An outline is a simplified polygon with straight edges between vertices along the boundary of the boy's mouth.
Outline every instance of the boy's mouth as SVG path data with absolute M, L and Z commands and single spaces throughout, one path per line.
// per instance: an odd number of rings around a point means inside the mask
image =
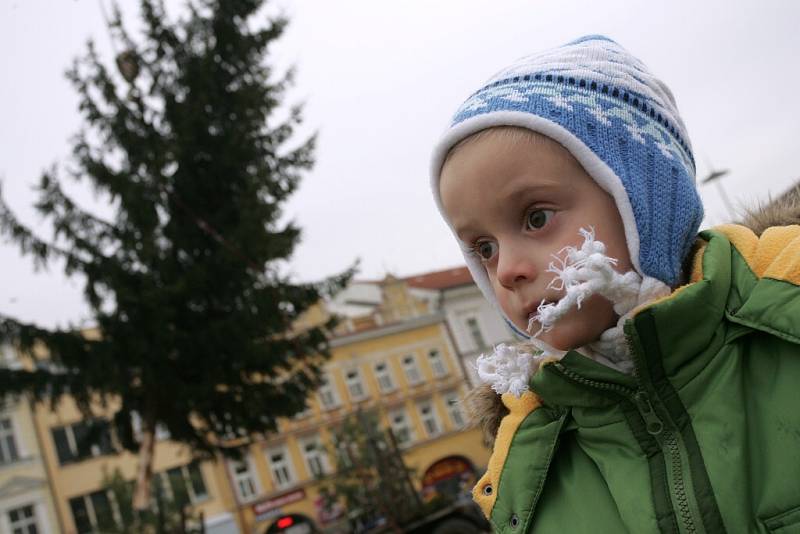
M 526 316 L 528 324 L 537 320 L 540 306 L 544 305 L 555 304 L 560 300 L 556 298 L 545 298 L 530 305 L 525 307 L 524 310 L 527 314 Z

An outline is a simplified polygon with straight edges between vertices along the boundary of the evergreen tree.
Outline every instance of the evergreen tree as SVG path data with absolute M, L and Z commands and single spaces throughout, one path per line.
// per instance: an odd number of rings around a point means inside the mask
M 295 282 L 287 273 L 287 262 L 300 236 L 296 224 L 281 219 L 281 207 L 312 163 L 314 137 L 298 142 L 293 134 L 301 119 L 301 109 L 283 104 L 292 72 L 278 76 L 267 63 L 268 47 L 283 33 L 287 19 L 263 15 L 263 0 L 192 0 L 182 18 L 168 17 L 160 0 L 141 0 L 143 35 L 136 40 L 125 29 L 117 9 L 110 24 L 114 45 L 122 50 L 112 68 L 104 64 L 90 41 L 85 57 L 77 59 L 67 74 L 79 94 L 85 128 L 73 139 L 73 162 L 66 174 L 88 185 L 115 208 L 113 218 L 104 219 L 78 206 L 62 187 L 63 177 L 56 169 L 44 172 L 38 185 L 37 211 L 53 226 L 54 236 L 44 239 L 20 222 L 0 198 L 0 231 L 40 265 L 62 259 L 67 275 L 79 275 L 98 331 L 92 336 L 72 328 L 46 329 L 5 316 L 0 317 L 0 341 L 14 342 L 22 351 L 44 346 L 50 358 L 28 371 L 1 370 L 0 394 L 32 393 L 38 400 L 70 394 L 87 415 L 96 401 L 119 407 L 111 422 L 121 446 L 140 455 L 136 508 L 143 511 L 148 502 L 156 424 L 164 425 L 172 439 L 202 453 L 230 452 L 229 440 L 275 430 L 276 419 L 298 413 L 319 381 L 319 367 L 328 353 L 326 337 L 333 322 L 302 330 L 292 329 L 298 318 L 324 295 L 337 291 L 352 273 L 352 269 L 315 284 Z M 141 432 L 135 432 L 134 422 L 141 421 Z

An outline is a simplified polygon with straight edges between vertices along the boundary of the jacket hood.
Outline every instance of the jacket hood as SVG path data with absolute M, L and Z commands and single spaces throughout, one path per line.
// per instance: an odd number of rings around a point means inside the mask
M 768 228 L 777 226 L 800 225 L 800 182 L 778 198 L 760 202 L 750 208 L 746 209 L 738 223 L 759 236 Z M 483 384 L 476 387 L 471 393 L 468 400 L 472 412 L 471 420 L 472 424 L 481 429 L 485 444 L 491 446 L 494 442 L 502 418 L 508 413 L 508 409 L 503 403 L 500 396 L 494 392 L 489 384 Z

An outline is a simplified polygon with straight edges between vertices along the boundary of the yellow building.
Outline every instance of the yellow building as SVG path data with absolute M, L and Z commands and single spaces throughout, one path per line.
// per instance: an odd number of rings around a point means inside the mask
M 463 487 L 470 485 L 470 479 L 485 467 L 489 453 L 482 445 L 478 430 L 465 430 L 465 415 L 459 403 L 465 391 L 464 371 L 456 355 L 441 313 L 430 309 L 427 303 L 413 297 L 402 280 L 388 277 L 381 283 L 363 284 L 351 302 L 339 302 L 338 312 L 350 305 L 350 316 L 341 324 L 339 335 L 331 341 L 332 357 L 325 367 L 325 381 L 306 411 L 289 421 L 281 421 L 278 434 L 249 447 L 243 461 L 228 463 L 245 532 L 265 533 L 289 516 L 324 530 L 334 530 L 342 518 L 331 517 L 322 506 L 316 475 L 330 473 L 333 464 L 325 451 L 333 428 L 357 408 L 376 411 L 384 426 L 392 429 L 404 454 L 406 464 L 416 470 L 418 489 L 428 492 L 436 485 Z
M 109 417 L 117 411 L 118 406 L 97 404 L 92 407 L 93 417 L 87 420 L 71 397 L 62 397 L 55 407 L 51 407 L 50 402 L 18 404 L 18 413 L 27 408 L 28 431 L 22 435 L 26 443 L 37 443 L 37 457 L 42 479 L 47 482 L 48 510 L 45 517 L 44 506 L 37 508 L 42 525 L 36 530 L 6 530 L 0 517 L 0 533 L 26 534 L 84 534 L 101 532 L 117 525 L 129 523 L 132 518 L 126 517 L 127 507 L 120 506 L 107 483 L 117 471 L 127 482 L 134 479 L 138 460 L 135 455 L 120 451 L 110 431 Z M 185 498 L 204 519 L 207 534 L 237 534 L 242 531 L 234 513 L 235 505 L 230 483 L 220 461 L 196 461 L 188 448 L 169 441 L 168 432 L 157 428 L 153 482 L 160 487 L 165 499 Z M 42 359 L 37 350 L 38 357 L 22 357 L 19 366 L 32 366 L 34 359 Z M 83 335 L 98 336 L 97 330 L 87 330 Z M 0 439 L 4 420 L 0 416 Z M 4 477 L 0 470 L 0 492 Z M 92 440 L 83 439 L 91 433 Z M 20 415 L 17 421 L 26 421 Z M 27 438 L 27 434 L 38 439 Z
M 114 447 L 105 413 L 113 413 L 114 407 L 97 411 L 97 418 L 86 420 L 71 399 L 63 398 L 54 411 L 45 405 L 36 405 L 36 429 L 42 437 L 42 456 L 49 467 L 51 486 L 63 534 L 81 534 L 101 531 L 106 527 L 130 521 L 106 484 L 117 469 L 125 480 L 134 480 L 138 458 L 127 452 L 121 453 Z M 166 431 L 157 432 L 154 468 L 154 484 L 159 484 L 165 498 L 172 499 L 179 493 L 186 496 L 195 509 L 203 514 L 207 527 L 207 532 L 233 534 L 241 531 L 231 510 L 233 501 L 230 485 L 219 462 L 210 461 L 198 462 L 193 460 L 189 449 L 169 441 Z M 81 440 L 91 429 L 100 437 L 99 445 L 85 446 Z
M 43 461 L 40 446 L 40 441 L 34 421 L 31 405 L 26 398 L 13 399 L 9 397 L 0 402 L 0 532 L 6 533 L 34 534 L 59 532 L 60 528 L 48 482 L 47 466 Z M 8 346 L 0 346 L 0 365 L 8 367 L 20 367 L 21 363 L 13 349 Z

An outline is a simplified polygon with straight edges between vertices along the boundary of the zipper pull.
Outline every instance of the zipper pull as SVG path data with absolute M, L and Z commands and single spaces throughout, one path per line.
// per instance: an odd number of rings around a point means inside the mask
M 634 400 L 638 410 L 645 422 L 647 432 L 656 438 L 664 431 L 664 424 L 656 414 L 648 397 L 644 391 L 638 391 L 634 396 Z

